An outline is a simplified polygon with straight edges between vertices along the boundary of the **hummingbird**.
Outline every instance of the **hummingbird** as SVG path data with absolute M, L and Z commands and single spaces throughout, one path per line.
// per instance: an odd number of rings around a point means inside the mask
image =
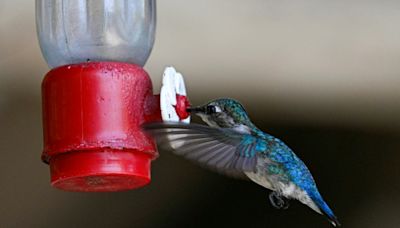
M 306 166 L 285 143 L 271 135 L 262 131 L 253 124 L 243 106 L 237 100 L 226 98 L 221 98 L 209 102 L 204 105 L 187 109 L 187 111 L 200 117 L 207 125 L 170 122 L 152 123 L 143 126 L 144 130 L 154 137 L 159 145 L 169 145 L 173 152 L 217 172 L 233 177 L 246 178 L 270 190 L 269 199 L 272 205 L 280 210 L 288 208 L 290 199 L 295 199 L 308 206 L 319 214 L 324 214 L 333 226 L 340 226 L 339 221 L 322 197 L 310 172 Z

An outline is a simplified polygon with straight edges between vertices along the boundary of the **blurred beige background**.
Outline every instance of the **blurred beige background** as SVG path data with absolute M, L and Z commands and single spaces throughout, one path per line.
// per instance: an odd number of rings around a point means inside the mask
M 152 75 L 155 91 L 159 90 L 162 71 L 166 65 L 173 65 L 184 75 L 192 103 L 197 104 L 221 96 L 240 99 L 258 125 L 288 142 L 310 166 L 322 191 L 346 227 L 398 227 L 400 223 L 399 173 L 400 87 L 400 2 L 371 0 L 330 1 L 208 0 L 199 1 L 170 0 L 158 2 L 158 21 L 155 47 L 145 68 Z M 148 188 L 122 193 L 90 194 L 60 192 L 50 187 L 47 166 L 39 161 L 42 146 L 40 84 L 44 74 L 49 70 L 41 55 L 36 36 L 34 13 L 34 1 L 2 0 L 0 6 L 0 155 L 2 163 L 0 167 L 0 227 L 148 227 L 215 226 L 249 224 L 259 228 L 274 224 L 285 226 L 302 224 L 306 227 L 328 226 L 324 220 L 298 203 L 285 212 L 272 210 L 267 201 L 267 191 L 247 183 L 241 183 L 210 173 L 165 152 L 154 165 L 153 182 Z M 230 208 L 237 206 L 254 208 L 253 213 L 242 219 L 232 209 L 224 209 L 224 205 Z M 227 186 L 234 191 L 227 194 Z M 234 198 L 243 193 L 243 199 Z

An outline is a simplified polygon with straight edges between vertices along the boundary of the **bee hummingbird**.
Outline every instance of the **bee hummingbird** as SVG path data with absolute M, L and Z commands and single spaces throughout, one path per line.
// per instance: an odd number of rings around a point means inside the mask
M 336 217 L 320 194 L 311 174 L 304 163 L 300 160 L 288 146 L 280 140 L 258 129 L 251 121 L 242 105 L 233 99 L 216 99 L 200 107 L 189 108 L 188 111 L 197 115 L 208 125 L 175 123 L 152 123 L 144 125 L 144 129 L 156 138 L 159 145 L 169 144 L 175 154 L 181 155 L 204 166 L 229 176 L 244 177 L 272 191 L 269 196 L 270 203 L 278 209 L 287 209 L 289 199 L 296 199 L 320 214 L 325 214 L 334 227 L 340 225 Z

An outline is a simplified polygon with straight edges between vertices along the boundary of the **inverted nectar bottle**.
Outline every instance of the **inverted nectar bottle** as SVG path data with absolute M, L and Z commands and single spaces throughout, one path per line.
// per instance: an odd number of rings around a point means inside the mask
M 36 0 L 36 18 L 39 41 L 43 56 L 52 70 L 45 75 L 42 85 L 44 148 L 41 159 L 50 165 L 51 183 L 57 188 L 69 191 L 117 191 L 137 188 L 150 183 L 150 162 L 158 156 L 153 140 L 143 133 L 140 127 L 144 122 L 160 118 L 158 99 L 153 95 L 150 77 L 142 68 L 149 56 L 154 42 L 155 22 L 155 0 Z
M 49 66 L 52 68 L 69 64 L 80 63 L 88 61 L 112 61 L 133 63 L 142 67 L 148 58 L 154 43 L 155 25 L 156 19 L 155 0 L 40 0 L 36 0 L 36 9 L 37 31 L 42 52 Z

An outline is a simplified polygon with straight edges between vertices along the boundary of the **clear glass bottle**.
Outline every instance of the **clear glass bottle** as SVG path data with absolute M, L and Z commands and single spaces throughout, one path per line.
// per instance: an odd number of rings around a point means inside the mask
M 142 66 L 144 65 L 148 58 L 154 43 L 156 18 L 156 0 L 36 0 L 36 20 L 38 37 L 42 52 L 49 66 L 53 68 L 64 65 L 89 61 L 112 61 L 133 63 Z

